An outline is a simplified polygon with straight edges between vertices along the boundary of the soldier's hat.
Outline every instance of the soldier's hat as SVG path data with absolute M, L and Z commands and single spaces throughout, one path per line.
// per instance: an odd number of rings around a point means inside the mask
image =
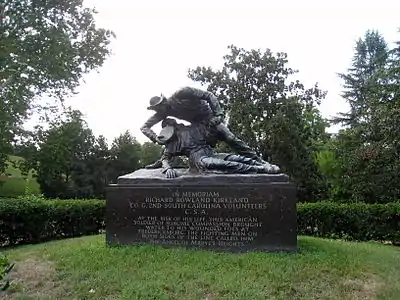
M 174 125 L 177 124 L 176 120 L 171 118 L 165 118 L 162 123 L 162 129 L 160 133 L 157 137 L 160 142 L 165 143 L 169 141 L 173 136 L 175 132 L 175 128 Z
M 149 102 L 149 107 L 148 105 L 147 109 L 150 110 L 156 107 L 162 103 L 165 102 L 166 98 L 162 93 L 161 96 L 155 96 L 151 98 Z
M 163 128 L 169 126 L 174 126 L 178 123 L 177 122 L 175 119 L 171 118 L 167 118 L 169 117 L 166 118 L 162 121 L 161 126 Z

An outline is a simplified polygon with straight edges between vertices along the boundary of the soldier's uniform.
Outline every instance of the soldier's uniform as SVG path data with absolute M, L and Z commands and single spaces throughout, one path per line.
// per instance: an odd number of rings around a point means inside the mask
M 171 162 L 174 157 L 179 156 L 188 156 L 190 168 L 202 171 L 212 170 L 223 171 L 229 173 L 256 173 L 254 172 L 266 173 L 270 170 L 267 165 L 262 164 L 250 158 L 240 155 L 221 153 L 214 153 L 213 149 L 207 143 L 207 132 L 208 130 L 205 124 L 190 125 L 186 126 L 182 124 L 175 124 L 173 136 L 165 143 L 165 148 L 161 161 L 162 159 L 163 172 L 165 172 L 171 168 Z
M 186 87 L 177 91 L 161 105 L 165 105 L 166 109 L 161 112 L 156 112 L 153 116 L 149 118 L 141 128 L 142 133 L 154 142 L 157 142 L 156 137 L 158 136 L 150 129 L 155 125 L 167 117 L 173 117 L 190 122 L 192 125 L 201 124 L 206 125 L 208 129 L 207 140 L 209 145 L 214 146 L 217 140 L 224 141 L 238 154 L 243 155 L 263 163 L 263 161 L 247 144 L 233 134 L 223 122 L 215 126 L 210 126 L 209 122 L 214 117 L 223 117 L 223 111 L 215 95 L 210 92 L 190 87 Z M 155 103 L 147 109 L 151 109 L 159 103 Z

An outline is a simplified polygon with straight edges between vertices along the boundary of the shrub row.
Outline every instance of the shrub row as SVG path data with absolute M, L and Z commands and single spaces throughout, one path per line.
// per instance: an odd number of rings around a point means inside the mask
M 21 199 L 0 199 L 0 246 L 7 246 L 26 243 L 35 243 L 55 239 L 74 237 L 99 233 L 105 229 L 105 200 L 61 200 Z M 298 235 L 304 235 L 331 238 L 337 238 L 360 241 L 383 241 L 400 242 L 400 203 L 382 204 L 343 204 L 327 202 L 301 203 L 297 205 L 298 223 Z
M 85 235 L 98 234 L 101 230 L 105 228 L 105 200 L 52 200 L 30 199 L 0 199 L 0 246 L 9 246 L 18 244 L 35 243 L 56 239 L 81 236 Z
M 358 241 L 387 241 L 396 243 L 400 242 L 400 203 L 376 204 L 352 203 L 348 204 L 344 204 L 328 202 L 321 202 L 317 203 L 302 203 L 297 205 L 298 223 L 298 234 L 312 236 L 328 238 L 337 238 Z

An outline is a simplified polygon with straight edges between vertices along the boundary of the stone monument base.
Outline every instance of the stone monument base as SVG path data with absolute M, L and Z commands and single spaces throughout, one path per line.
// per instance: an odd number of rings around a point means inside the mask
M 184 170 L 179 170 L 180 177 L 172 179 L 165 179 L 159 169 L 152 170 L 142 169 L 132 173 L 119 177 L 117 184 L 110 185 L 107 190 L 107 211 L 106 240 L 108 245 L 123 245 L 150 244 L 219 250 L 238 252 L 251 251 L 297 251 L 297 222 L 295 189 L 285 174 L 270 175 L 266 174 L 215 174 L 197 175 L 188 173 Z

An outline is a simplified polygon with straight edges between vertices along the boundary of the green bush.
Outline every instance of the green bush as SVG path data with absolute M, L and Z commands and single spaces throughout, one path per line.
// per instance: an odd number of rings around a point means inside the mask
M 0 246 L 8 246 L 27 243 L 35 243 L 49 240 L 101 233 L 105 228 L 106 204 L 105 200 L 48 200 L 35 196 L 16 199 L 0 199 Z M 298 234 L 312 236 L 328 238 L 338 238 L 359 241 L 383 241 L 400 242 L 400 203 L 382 204 L 345 204 L 325 202 L 317 203 L 301 203 L 297 204 L 298 224 Z
M 312 236 L 330 238 L 338 238 L 359 241 L 383 241 L 400 242 L 400 203 L 378 204 L 369 204 L 359 203 L 345 204 L 326 202 L 320 202 L 318 203 L 302 203 L 297 205 L 298 221 L 298 234 Z
M 99 200 L 43 200 L 39 198 L 27 199 L 22 198 L 20 199 L 0 199 L 0 246 L 9 246 L 18 244 L 33 243 L 62 238 L 75 237 L 84 235 L 97 234 L 105 227 L 105 201 Z

